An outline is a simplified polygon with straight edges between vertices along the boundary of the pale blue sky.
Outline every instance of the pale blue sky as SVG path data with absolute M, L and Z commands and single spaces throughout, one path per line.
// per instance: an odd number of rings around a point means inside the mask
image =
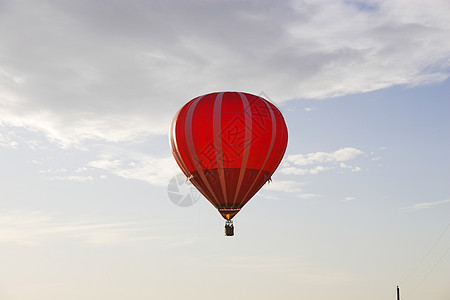
M 394 299 L 396 284 L 401 286 L 403 300 L 449 300 L 450 244 L 450 119 L 450 6 L 448 1 L 222 1 L 0 1 L 0 266 L 0 300 L 93 299 L 309 299 L 313 300 Z M 166 193 L 169 180 L 179 172 L 170 152 L 167 134 L 173 115 L 185 102 L 200 94 L 234 89 L 264 96 L 280 107 L 288 125 L 289 143 L 285 158 L 273 178 L 235 218 L 235 237 L 223 236 L 223 218 L 204 198 L 186 209 L 173 204 Z

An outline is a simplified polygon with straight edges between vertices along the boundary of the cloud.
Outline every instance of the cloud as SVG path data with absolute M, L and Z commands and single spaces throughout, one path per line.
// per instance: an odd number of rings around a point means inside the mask
M 67 169 L 63 168 L 61 169 L 43 169 L 38 171 L 38 173 L 45 175 L 50 180 L 68 181 L 79 182 L 85 182 L 92 181 L 95 179 L 93 175 L 79 175 L 79 173 L 88 171 L 92 171 L 92 167 L 91 169 L 84 168 L 79 168 L 72 172 Z M 40 162 L 32 161 L 33 164 L 37 164 L 42 165 L 42 162 Z M 71 173 L 75 173 L 76 175 L 71 174 Z
M 275 200 L 280 200 L 282 199 L 278 196 L 270 195 L 268 194 L 260 193 L 259 196 L 266 199 Z
M 264 89 L 277 102 L 298 98 L 324 98 L 371 91 L 397 85 L 412 86 L 440 82 L 449 77 L 450 41 L 447 37 L 450 30 L 450 3 L 444 0 L 435 0 L 431 6 L 425 1 L 374 1 L 365 6 L 352 1 L 307 1 L 265 2 L 240 1 L 238 6 L 234 1 L 117 1 L 112 3 L 83 1 L 39 1 L 31 3 L 12 1 L 2 4 L 0 23 L 0 50 L 0 125 L 21 127 L 34 132 L 41 132 L 62 148 L 82 144 L 87 140 L 130 141 L 147 136 L 166 134 L 172 117 L 181 105 L 195 96 L 218 90 L 242 90 L 257 94 Z
M 402 210 L 408 211 L 425 209 L 434 207 L 440 205 L 448 203 L 450 203 L 450 199 L 445 199 L 447 200 L 443 200 L 431 202 L 425 202 L 413 204 L 414 205 L 402 208 Z
M 334 159 L 339 162 L 346 161 L 353 159 L 360 155 L 364 154 L 362 151 L 352 147 L 346 147 L 348 148 L 343 148 L 336 151 L 332 154 Z
M 18 142 L 14 140 L 13 139 L 14 133 L 12 132 L 8 132 L 4 134 L 0 133 L 0 147 L 16 149 L 18 145 Z
M 361 167 L 356 167 L 345 164 L 344 161 L 352 160 L 365 153 L 358 149 L 351 147 L 345 147 L 333 152 L 316 152 L 305 154 L 295 154 L 287 156 L 280 168 L 280 173 L 287 175 L 305 175 L 310 174 L 312 175 L 338 167 L 344 169 L 351 169 L 352 172 L 357 172 L 361 171 Z M 317 166 L 304 168 L 306 166 L 315 165 Z M 302 166 L 302 168 L 295 167 L 297 166 Z
M 26 140 L 30 135 L 25 134 L 19 141 L 20 150 L 27 152 L 27 161 L 31 166 L 32 170 L 37 173 L 46 180 L 81 182 L 94 182 L 105 179 L 112 174 L 123 178 L 140 180 L 158 186 L 166 186 L 169 180 L 180 171 L 175 161 L 169 152 L 168 142 L 164 137 L 152 142 L 150 147 L 147 141 L 108 143 L 85 143 L 82 148 L 64 149 L 39 139 L 35 140 Z M 11 137 L 15 138 L 16 134 L 0 135 L 0 137 Z M 1 140 L 9 143 L 11 138 Z M 17 136 L 24 132 L 19 131 Z
M 345 169 L 351 169 L 352 172 L 360 172 L 361 170 L 361 168 L 359 167 L 354 167 L 341 162 L 339 165 L 340 168 Z
M 346 197 L 342 200 L 346 202 L 355 200 L 356 198 L 357 197 L 348 196 L 350 197 Z
M 330 167 L 318 166 L 315 167 L 309 170 L 309 173 L 312 174 L 317 174 L 324 171 L 331 169 Z
M 70 181 L 81 182 L 92 181 L 95 179 L 91 176 L 64 176 L 66 177 L 61 176 L 57 176 L 52 179 L 57 180 L 61 180 Z
M 180 172 L 178 167 L 172 157 L 155 157 L 151 155 L 127 151 L 120 151 L 102 154 L 102 159 L 89 162 L 87 166 L 108 171 L 115 175 L 129 179 L 135 179 L 145 181 L 151 184 L 159 186 L 166 186 L 171 178 Z
M 309 193 L 304 193 L 306 194 L 301 194 L 297 196 L 300 198 L 304 199 L 319 198 L 323 196 L 319 194 Z
M 264 185 L 262 189 L 262 197 L 270 199 L 279 199 L 279 196 L 274 196 L 271 194 L 266 193 L 269 192 L 277 192 L 294 193 L 297 198 L 307 199 L 321 197 L 321 195 L 309 193 L 304 193 L 301 187 L 303 183 L 296 181 L 288 180 L 282 181 L 284 180 L 275 180 L 268 184 Z
M 310 173 L 310 170 L 293 167 L 288 166 L 287 164 L 283 164 L 279 171 L 281 174 L 290 175 L 305 175 Z
M 333 152 L 328 153 L 326 152 L 317 152 L 309 153 L 305 155 L 301 154 L 289 155 L 286 159 L 286 161 L 295 164 L 293 165 L 298 165 L 302 166 L 309 165 L 316 163 L 333 162 L 341 162 L 350 160 L 355 158 L 360 155 L 365 154 L 362 151 L 352 147 L 345 147 Z
M 40 211 L 14 211 L 0 214 L 0 244 L 11 244 L 32 247 L 40 246 L 52 241 L 59 240 L 69 241 L 77 245 L 90 247 L 95 246 L 115 247 L 122 246 L 128 246 L 149 241 L 151 247 L 156 246 L 166 248 L 184 245 L 193 241 L 184 237 L 162 236 L 150 231 L 154 224 L 150 224 L 142 221 L 107 221 L 92 217 L 81 216 L 77 216 L 69 218 L 63 218 Z
M 96 222 L 91 220 L 63 221 L 58 221 L 54 216 L 37 211 L 32 212 L 11 212 L 0 215 L 0 243 L 17 244 L 27 246 L 38 246 L 50 240 L 67 238 L 71 239 L 80 244 L 93 245 L 116 245 L 126 243 L 136 239 L 143 238 L 143 236 L 136 236 L 136 232 L 138 224 L 131 222 Z
M 263 189 L 266 191 L 287 192 L 301 193 L 303 191 L 300 187 L 301 183 L 300 183 L 296 181 L 287 181 L 279 180 L 281 181 L 275 180 L 277 181 L 272 181 L 272 182 L 263 186 Z

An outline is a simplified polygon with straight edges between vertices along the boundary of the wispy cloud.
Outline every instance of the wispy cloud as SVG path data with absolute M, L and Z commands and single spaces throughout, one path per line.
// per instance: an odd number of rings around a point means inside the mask
M 414 205 L 402 208 L 402 210 L 408 211 L 425 209 L 430 208 L 441 205 L 445 204 L 450 203 L 450 199 L 448 199 L 444 200 L 437 201 L 431 202 L 425 202 L 413 204 Z
M 287 180 L 286 181 L 280 180 L 275 180 L 268 184 L 264 185 L 262 189 L 262 196 L 269 199 L 274 197 L 278 198 L 278 196 L 274 196 L 269 193 L 272 192 L 277 192 L 294 193 L 296 197 L 304 199 L 321 197 L 321 195 L 314 194 L 310 193 L 305 193 L 301 187 L 302 183 L 297 181 Z
M 57 176 L 53 177 L 54 180 L 71 181 L 81 182 L 92 181 L 94 180 L 94 177 L 92 176 L 75 176 L 71 175 L 73 176 Z
M 14 244 L 26 246 L 39 246 L 51 241 L 60 240 L 68 241 L 81 246 L 124 246 L 147 241 L 152 241 L 153 246 L 169 247 L 175 242 L 186 242 L 186 238 L 163 237 L 155 233 L 151 230 L 153 224 L 141 221 L 102 221 L 97 218 L 82 216 L 61 218 L 50 214 L 38 211 L 27 212 L 21 211 L 3 213 L 0 217 L 0 243 L 9 244 Z
M 49 144 L 39 139 L 34 142 L 30 145 L 28 141 L 20 139 L 19 147 L 28 154 L 28 161 L 32 166 L 44 179 L 51 180 L 81 182 L 89 182 L 104 179 L 109 175 L 113 175 L 128 179 L 134 179 L 144 181 L 156 186 L 166 186 L 169 180 L 180 171 L 169 151 L 169 143 L 164 139 L 157 150 L 152 149 L 144 144 L 148 141 L 142 141 L 114 143 L 87 143 L 81 148 L 63 149 L 53 144 Z M 14 138 L 15 134 L 9 134 Z M 158 154 L 151 154 L 155 152 Z
M 297 192 L 299 193 L 303 191 L 300 187 L 301 184 L 295 181 L 285 181 L 279 180 L 281 181 L 276 180 L 278 181 L 273 181 L 265 185 L 264 185 L 263 189 L 269 191 L 282 191 Z
M 343 201 L 347 202 L 350 201 L 354 201 L 356 198 L 357 197 L 349 196 L 348 197 L 344 197 Z
M 361 168 L 360 167 L 356 167 L 349 165 L 346 164 L 341 162 L 339 165 L 340 168 L 345 169 L 351 169 L 352 172 L 360 172 L 361 170 Z
M 45 175 L 48 180 L 70 181 L 79 182 L 84 182 L 93 181 L 96 179 L 101 179 L 101 177 L 92 175 L 93 168 L 81 167 L 71 171 L 65 168 L 55 169 L 43 169 L 38 171 L 39 174 Z M 43 162 L 37 162 L 33 160 L 32 164 L 43 165 Z M 90 172 L 91 174 L 85 174 Z
M 14 133 L 12 132 L 2 134 L 0 131 L 0 147 L 16 149 L 18 145 L 18 142 L 14 140 L 11 136 L 12 135 L 14 135 Z
M 167 185 L 170 179 L 178 173 L 179 173 L 179 169 L 174 160 L 173 157 L 155 157 L 151 155 L 127 151 L 122 151 L 118 153 L 111 153 L 102 155 L 102 159 L 89 162 L 88 166 L 108 171 L 115 175 L 129 179 L 135 179 L 145 181 L 154 185 L 163 186 Z
M 316 110 L 316 108 L 314 107 L 305 107 L 304 110 L 306 112 L 310 112 Z

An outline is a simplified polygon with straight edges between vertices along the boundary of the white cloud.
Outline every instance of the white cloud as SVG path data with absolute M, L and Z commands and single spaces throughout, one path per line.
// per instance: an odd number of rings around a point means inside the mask
M 281 174 L 290 175 L 304 175 L 309 174 L 309 170 L 307 169 L 302 169 L 294 167 L 286 167 L 282 166 L 279 171 Z
M 275 200 L 280 200 L 282 199 L 278 196 L 270 195 L 271 194 L 260 193 L 259 196 L 266 199 Z
M 12 139 L 14 138 L 12 136 L 15 134 L 9 133 L 2 134 L 0 131 L 0 147 L 16 149 L 18 145 L 18 142 Z
M 333 162 L 341 162 L 350 160 L 355 158 L 360 155 L 365 154 L 362 151 L 352 147 L 346 147 L 330 153 L 324 152 L 317 152 L 309 153 L 305 155 L 301 154 L 289 155 L 286 159 L 286 161 L 297 165 L 303 166 L 312 164 L 316 163 Z
M 350 197 L 346 197 L 342 200 L 346 202 L 348 201 L 352 201 L 356 199 L 356 197 L 348 196 Z
M 343 148 L 336 151 L 333 154 L 334 159 L 339 162 L 346 161 L 353 159 L 360 155 L 364 154 L 362 151 L 352 147 L 346 147 L 348 148 Z
M 80 167 L 76 169 L 75 172 L 76 173 L 81 173 L 91 170 L 86 167 Z
M 361 167 L 356 167 L 345 164 L 344 161 L 352 160 L 365 153 L 364 152 L 352 147 L 345 147 L 333 152 L 316 152 L 305 154 L 295 154 L 287 156 L 279 171 L 281 174 L 290 175 L 305 175 L 309 174 L 313 175 L 338 167 L 345 169 L 351 169 L 352 172 L 357 172 L 361 171 Z M 316 166 L 305 168 L 303 166 L 309 166 L 315 164 Z M 304 168 L 299 168 L 295 166 L 301 166 Z
M 275 196 L 266 192 L 277 192 L 294 193 L 296 198 L 307 199 L 321 197 L 321 195 L 309 193 L 304 193 L 302 187 L 303 183 L 297 181 L 287 180 L 283 181 L 283 180 L 277 181 L 279 180 L 275 180 L 268 184 L 264 185 L 262 189 L 262 193 L 260 193 L 262 197 L 270 199 L 279 199 L 279 196 Z
M 96 168 L 98 168 L 108 170 L 113 170 L 118 169 L 122 166 L 122 162 L 121 161 L 116 159 L 117 160 L 99 160 L 93 161 L 89 163 L 89 166 Z
M 360 172 L 361 170 L 361 168 L 359 167 L 352 167 L 351 171 L 354 172 Z
M 302 184 L 296 181 L 285 181 L 279 180 L 281 181 L 275 180 L 277 181 L 272 181 L 272 182 L 263 186 L 263 190 L 270 191 L 282 192 L 286 192 L 301 193 L 302 189 L 300 187 L 301 185 Z
M 341 162 L 340 165 L 339 163 L 340 168 L 349 169 L 347 168 L 351 168 L 353 167 Z
M 61 180 L 68 181 L 83 182 L 92 181 L 95 179 L 91 176 L 56 176 L 51 179 L 56 180 Z
M 450 203 L 450 199 L 445 199 L 447 200 L 443 200 L 431 202 L 425 202 L 413 204 L 414 205 L 402 208 L 404 210 L 410 211 L 413 210 L 418 210 L 430 208 L 440 205 L 447 204 L 445 203 Z
M 53 169 L 39 170 L 39 173 L 44 174 L 57 174 L 66 173 L 68 170 L 64 168 L 60 168 L 62 169 Z
M 216 90 L 243 90 L 257 94 L 263 89 L 277 102 L 298 98 L 322 98 L 370 91 L 397 85 L 418 85 L 444 81 L 449 75 L 450 41 L 448 37 L 450 30 L 450 2 L 443 0 L 435 0 L 431 6 L 427 1 L 374 1 L 369 9 L 363 9 L 351 1 L 304 1 L 256 3 L 252 1 L 231 2 L 197 1 L 140 2 L 138 6 L 128 2 L 48 1 L 44 4 L 12 1 L 3 4 L 0 25 L 2 55 L 0 59 L 0 125 L 23 127 L 33 132 L 41 132 L 62 147 L 82 144 L 85 140 L 130 141 L 149 135 L 167 133 L 171 118 L 182 104 L 197 95 Z
M 310 174 L 317 174 L 324 171 L 331 169 L 331 167 L 317 166 L 311 169 L 310 170 Z
M 129 179 L 135 179 L 145 181 L 152 184 L 160 186 L 165 186 L 173 176 L 180 172 L 179 168 L 172 157 L 155 157 L 150 155 L 133 152 L 123 152 L 104 154 L 104 159 L 92 161 L 87 164 L 91 167 L 106 170 L 118 176 Z
M 24 82 L 24 78 L 22 77 L 15 76 L 9 73 L 5 70 L 1 68 L 0 69 L 0 77 L 3 77 L 3 79 L 12 81 L 13 82 L 17 84 L 20 84 Z
M 359 167 L 354 167 L 341 162 L 340 165 L 339 163 L 340 168 L 347 169 L 351 169 L 352 172 L 360 172 L 361 170 L 361 168 Z

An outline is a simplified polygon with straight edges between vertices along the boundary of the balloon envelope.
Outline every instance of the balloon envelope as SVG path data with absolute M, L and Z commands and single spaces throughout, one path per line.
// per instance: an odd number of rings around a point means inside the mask
M 231 220 L 239 211 L 265 183 L 269 179 L 280 163 L 286 149 L 288 136 L 286 124 L 281 113 L 273 104 L 258 96 L 241 92 L 221 92 L 209 94 L 195 98 L 184 105 L 173 119 L 170 132 L 170 142 L 173 154 L 179 166 L 190 181 L 219 211 L 226 220 Z

